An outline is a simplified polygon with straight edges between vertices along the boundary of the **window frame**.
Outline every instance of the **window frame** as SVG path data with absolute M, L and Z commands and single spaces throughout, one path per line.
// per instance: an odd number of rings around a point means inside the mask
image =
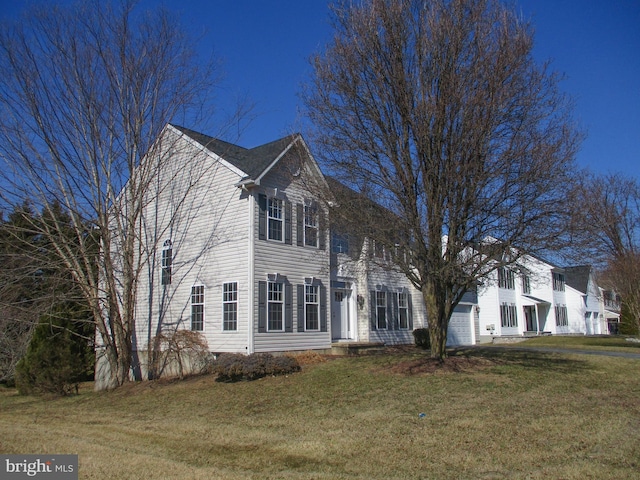
M 562 273 L 556 272 L 552 272 L 552 287 L 554 291 L 564 292 L 566 283 L 564 274 Z
M 506 328 L 518 328 L 518 323 L 517 308 L 514 303 L 508 303 L 504 302 L 500 304 L 501 327 Z
M 192 285 L 191 292 L 191 330 L 200 332 L 204 331 L 205 319 L 205 286 L 202 284 Z
M 398 328 L 402 330 L 408 330 L 410 325 L 409 314 L 409 296 L 407 292 L 397 292 L 398 318 Z M 404 318 L 406 322 L 406 326 L 403 326 L 403 311 L 404 313 Z M 404 299 L 404 306 L 401 300 L 401 299 Z
M 556 327 L 569 327 L 568 316 L 568 311 L 566 305 L 556 305 L 554 306 L 556 321 Z
M 266 214 L 266 220 L 267 240 L 284 243 L 285 239 L 285 204 L 284 200 L 274 197 L 267 197 Z M 279 238 L 275 238 L 271 233 L 279 232 Z M 279 229 L 272 228 L 272 225 L 278 224 L 279 222 Z
M 320 316 L 320 289 L 318 285 L 310 285 L 304 284 L 304 321 L 305 331 L 313 331 L 315 332 L 320 331 L 321 327 Z M 314 314 L 316 327 L 311 326 L 310 321 L 315 321 L 309 317 Z
M 272 281 L 268 281 L 266 289 L 266 332 L 285 332 L 285 286 L 283 282 Z M 272 325 L 279 319 L 275 318 L 272 318 L 272 307 L 275 307 L 280 305 L 280 316 L 279 321 L 282 327 L 278 328 L 274 328 Z M 273 294 L 277 294 L 280 299 L 272 299 Z M 276 286 L 278 286 L 278 291 L 271 289 Z
M 233 332 L 238 330 L 238 282 L 223 282 L 222 299 L 222 330 L 228 332 Z M 228 318 L 232 315 L 232 319 Z
M 375 315 L 376 313 L 376 330 L 387 330 L 389 322 L 387 318 L 387 292 L 383 290 L 375 290 L 376 300 L 375 304 L 376 308 Z M 381 326 L 381 316 L 384 322 L 384 326 Z M 381 305 L 380 300 L 383 300 Z
M 530 277 L 527 275 L 522 275 L 522 288 L 523 294 L 531 294 L 531 286 Z
M 165 286 L 171 284 L 172 278 L 173 249 L 172 241 L 168 239 L 164 241 L 163 246 L 161 252 L 161 285 Z
M 511 290 L 515 290 L 515 273 L 512 269 L 505 267 L 498 267 L 498 287 L 501 288 Z
M 317 208 L 311 205 L 303 205 L 302 213 L 303 215 L 303 246 L 317 248 L 319 247 L 319 238 L 320 234 L 319 227 L 319 212 Z M 314 242 L 311 241 L 311 233 L 312 231 L 315 238 Z

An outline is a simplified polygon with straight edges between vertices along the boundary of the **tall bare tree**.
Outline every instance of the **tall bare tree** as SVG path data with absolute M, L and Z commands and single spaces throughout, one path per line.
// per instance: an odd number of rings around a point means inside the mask
M 530 25 L 496 0 L 370 0 L 362 2 L 347 2 L 333 9 L 335 36 L 323 52 L 313 59 L 314 74 L 303 94 L 309 115 L 317 130 L 317 151 L 333 174 L 355 190 L 370 197 L 393 213 L 399 220 L 384 222 L 374 215 L 369 222 L 359 210 L 353 213 L 350 229 L 367 228 L 365 233 L 395 253 L 395 262 L 422 293 L 428 317 L 433 356 L 444 360 L 448 321 L 465 292 L 472 289 L 496 267 L 517 261 L 520 255 L 540 252 L 560 245 L 565 222 L 564 193 L 574 169 L 573 159 L 581 136 L 571 122 L 571 102 L 558 89 L 559 76 L 549 71 L 548 65 L 537 65 L 532 56 L 533 32 Z
M 618 174 L 601 175 L 589 174 L 584 176 L 576 188 L 573 202 L 576 251 L 579 255 L 597 259 L 602 272 L 602 283 L 621 296 L 624 311 L 631 316 L 636 330 L 640 330 L 640 186 L 637 180 Z
M 181 28 L 174 15 L 163 9 L 147 12 L 138 11 L 135 0 L 123 0 L 112 3 L 99 1 L 81 2 L 72 6 L 51 4 L 30 10 L 19 22 L 4 26 L 0 31 L 0 67 L 3 73 L 0 82 L 0 144 L 2 199 L 6 204 L 18 204 L 26 197 L 45 210 L 56 201 L 70 217 L 72 236 L 62 235 L 63 226 L 48 221 L 36 226 L 79 287 L 90 306 L 96 323 L 98 347 L 108 361 L 109 376 L 104 386 L 114 387 L 129 380 L 132 359 L 135 311 L 140 278 L 158 247 L 141 236 L 150 230 L 143 217 L 146 206 L 162 190 L 156 182 L 170 155 L 176 153 L 167 142 L 157 140 L 167 122 L 188 118 L 190 122 L 198 121 L 194 113 L 202 113 L 216 83 L 214 64 L 197 58 L 194 41 Z M 181 172 L 181 179 L 196 177 L 190 172 Z M 163 239 L 162 231 L 154 238 Z M 95 241 L 100 245 L 96 256 Z

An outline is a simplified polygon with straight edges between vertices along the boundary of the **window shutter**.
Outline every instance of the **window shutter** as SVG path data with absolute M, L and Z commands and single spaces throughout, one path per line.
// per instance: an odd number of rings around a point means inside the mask
M 410 330 L 413 330 L 413 315 L 412 300 L 412 296 L 409 292 L 407 295 L 408 311 L 408 325 Z
M 259 281 L 258 296 L 258 333 L 266 333 L 266 320 L 267 315 L 266 308 L 267 286 L 267 282 L 263 281 Z
M 285 297 L 284 301 L 285 313 L 285 332 L 293 332 L 293 324 L 292 291 L 293 289 L 291 284 L 285 282 L 284 289 L 284 293 Z
M 284 200 L 285 216 L 285 225 L 284 223 L 285 231 L 285 244 L 292 244 L 292 207 L 291 202 Z
M 302 284 L 298 284 L 297 287 L 297 332 L 304 332 L 305 328 L 304 307 L 305 286 Z
M 303 205 L 298 203 L 296 206 L 296 222 L 297 246 L 304 246 L 304 212 Z
M 267 221 L 266 217 L 267 201 L 267 197 L 263 194 L 258 194 L 259 218 L 259 240 L 266 240 Z
M 371 289 L 370 294 L 370 316 L 371 330 L 375 330 L 377 329 L 376 320 L 376 313 L 377 309 L 376 302 L 376 291 Z
M 319 292 L 320 290 L 320 328 L 321 332 L 327 332 L 327 290 L 326 286 L 320 285 Z

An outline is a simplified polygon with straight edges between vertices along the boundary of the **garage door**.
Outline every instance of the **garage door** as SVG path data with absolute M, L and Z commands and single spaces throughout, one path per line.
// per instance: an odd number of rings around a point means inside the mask
M 471 312 L 472 306 L 470 305 L 458 305 L 454 311 L 450 320 L 447 335 L 447 346 L 472 345 L 474 344 L 473 335 L 473 324 Z

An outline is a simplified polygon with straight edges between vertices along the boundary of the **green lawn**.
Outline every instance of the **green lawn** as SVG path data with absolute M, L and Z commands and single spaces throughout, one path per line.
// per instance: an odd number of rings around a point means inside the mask
M 339 358 L 304 367 L 300 374 L 225 385 L 209 377 L 199 377 L 180 382 L 149 382 L 95 394 L 87 383 L 77 397 L 50 399 L 18 396 L 13 389 L 0 389 L 0 452 L 5 453 L 78 453 L 81 478 L 110 479 L 474 479 L 526 478 L 531 479 L 632 479 L 640 475 L 640 360 L 584 355 L 564 355 L 517 351 L 506 348 L 482 352 L 468 352 L 455 363 L 457 367 L 425 373 L 425 354 L 417 350 L 367 357 Z

